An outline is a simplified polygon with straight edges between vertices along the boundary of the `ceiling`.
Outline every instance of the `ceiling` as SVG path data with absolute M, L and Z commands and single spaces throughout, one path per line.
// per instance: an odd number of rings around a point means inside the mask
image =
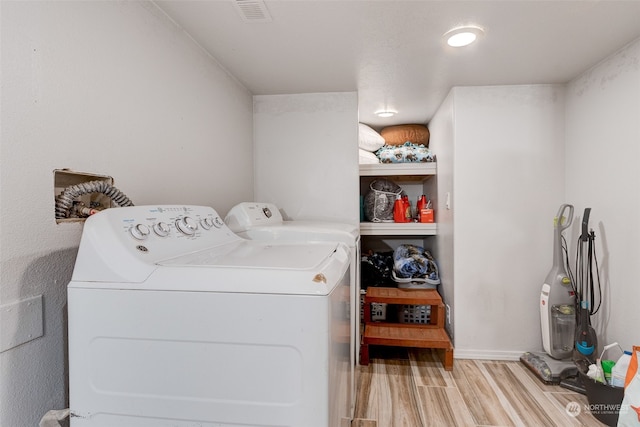
M 153 1 L 247 88 L 254 95 L 358 91 L 360 121 L 375 127 L 405 123 L 427 123 L 453 86 L 565 83 L 640 36 L 640 1 L 582 1 L 504 0 L 500 1 L 412 0 L 264 0 L 270 20 L 247 20 L 236 5 L 260 7 L 260 0 L 158 0 Z M 485 33 L 474 45 L 466 48 L 450 48 L 442 40 L 442 35 L 450 29 L 464 24 L 474 24 L 483 28 Z M 394 109 L 399 113 L 393 118 L 379 118 L 373 113 L 384 109 Z

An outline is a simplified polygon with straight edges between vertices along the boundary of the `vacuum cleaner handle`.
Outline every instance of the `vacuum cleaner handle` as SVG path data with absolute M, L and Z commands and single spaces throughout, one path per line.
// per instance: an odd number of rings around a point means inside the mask
M 580 236 L 581 241 L 587 241 L 589 238 L 589 232 L 588 227 L 589 219 L 591 208 L 585 208 L 582 221 L 582 231 L 581 238 Z
M 560 207 L 555 219 L 557 227 L 561 231 L 565 230 L 566 228 L 570 227 L 573 219 L 574 209 L 573 205 L 567 204 L 562 204 Z M 565 215 L 565 211 L 568 209 L 569 210 L 568 215 Z

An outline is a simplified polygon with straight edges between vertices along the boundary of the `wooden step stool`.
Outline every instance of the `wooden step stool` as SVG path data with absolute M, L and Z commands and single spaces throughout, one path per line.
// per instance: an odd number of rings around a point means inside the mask
M 368 287 L 364 300 L 364 330 L 360 350 L 360 364 L 369 365 L 369 345 L 427 348 L 438 349 L 445 370 L 449 371 L 453 370 L 453 347 L 445 328 L 445 307 L 437 290 L 431 289 L 407 289 L 376 287 Z M 431 307 L 429 324 L 407 323 L 373 322 L 371 314 L 371 303 L 385 303 L 389 305 L 427 305 Z

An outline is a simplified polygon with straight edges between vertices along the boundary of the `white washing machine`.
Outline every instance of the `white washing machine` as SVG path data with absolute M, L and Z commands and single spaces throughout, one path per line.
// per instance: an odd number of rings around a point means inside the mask
M 273 242 L 245 240 L 231 231 L 212 208 L 193 206 L 140 206 L 108 209 L 86 220 L 72 279 L 68 286 L 70 399 L 71 427 L 131 427 L 260 426 L 329 427 L 350 425 L 349 407 L 351 326 L 349 318 L 350 282 L 349 248 L 341 242 Z
M 351 277 L 350 315 L 353 338 L 351 342 L 352 362 L 352 379 L 350 388 L 351 398 L 351 416 L 355 408 L 357 381 L 360 334 L 360 301 L 359 292 L 360 241 L 359 226 L 350 224 L 335 222 L 292 220 L 284 220 L 277 206 L 271 203 L 259 202 L 243 202 L 233 207 L 225 217 L 225 222 L 233 232 L 244 238 L 261 241 L 292 242 L 341 242 L 347 245 L 350 253 Z

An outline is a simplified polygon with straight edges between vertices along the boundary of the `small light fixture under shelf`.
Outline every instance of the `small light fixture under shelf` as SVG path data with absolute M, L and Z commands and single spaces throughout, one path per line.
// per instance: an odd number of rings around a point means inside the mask
M 467 46 L 475 42 L 478 38 L 484 34 L 484 31 L 481 27 L 473 25 L 468 25 L 454 28 L 446 32 L 443 36 L 443 38 L 449 46 L 454 47 L 462 47 Z
M 393 117 L 396 113 L 397 115 L 397 111 L 391 110 L 380 110 L 375 113 L 378 117 L 385 118 Z

